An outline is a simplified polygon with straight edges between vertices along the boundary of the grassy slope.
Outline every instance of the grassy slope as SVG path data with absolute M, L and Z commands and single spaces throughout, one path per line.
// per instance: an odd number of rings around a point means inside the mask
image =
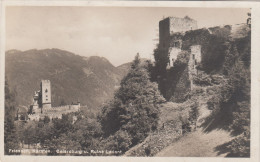
M 167 147 L 157 154 L 156 156 L 161 156 L 186 157 L 211 157 L 222 156 L 226 156 L 227 153 L 220 153 L 217 149 L 218 146 L 223 144 L 231 140 L 232 138 L 229 133 L 229 132 L 219 129 L 218 130 L 214 130 L 208 133 L 205 133 L 201 128 L 196 131 L 186 135 L 176 142 Z
M 146 156 L 144 151 L 147 146 L 151 146 L 151 156 L 178 157 L 207 157 L 226 156 L 229 150 L 223 150 L 224 145 L 232 139 L 229 132 L 225 130 L 219 125 L 214 124 L 214 120 L 211 118 L 211 111 L 207 107 L 207 100 L 209 100 L 213 94 L 206 89 L 210 87 L 196 87 L 202 90 L 199 94 L 193 96 L 192 100 L 188 100 L 183 103 L 178 103 L 168 102 L 162 105 L 160 109 L 161 112 L 159 122 L 159 128 L 160 130 L 158 134 L 154 133 L 149 135 L 142 143 L 132 148 L 124 154 L 127 156 Z M 195 100 L 199 102 L 199 117 L 197 121 L 197 128 L 195 131 L 188 133 L 181 137 L 168 130 L 167 127 L 163 128 L 161 127 L 166 124 L 170 121 L 179 122 L 181 117 L 183 119 L 187 118 L 189 114 L 189 107 Z M 210 128 L 214 126 L 214 129 Z

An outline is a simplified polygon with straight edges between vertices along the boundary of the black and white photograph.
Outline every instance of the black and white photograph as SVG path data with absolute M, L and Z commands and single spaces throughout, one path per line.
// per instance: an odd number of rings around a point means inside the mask
M 3 116 L 4 156 L 14 157 L 21 156 L 43 156 L 120 157 L 204 157 L 239 158 L 248 159 L 252 157 L 252 145 L 251 94 L 252 89 L 251 78 L 251 37 L 254 24 L 251 8 L 228 7 L 172 7 L 116 6 L 5 6 L 5 13 L 4 76 L 4 112 Z

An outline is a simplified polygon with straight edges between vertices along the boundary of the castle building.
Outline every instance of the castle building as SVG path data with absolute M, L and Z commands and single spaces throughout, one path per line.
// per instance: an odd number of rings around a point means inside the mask
M 51 84 L 49 80 L 42 80 L 40 85 L 40 89 L 39 91 L 35 91 L 33 98 L 33 102 L 32 109 L 33 112 L 40 112 L 38 111 L 42 112 L 42 110 L 47 108 L 51 108 Z
M 80 109 L 80 102 L 78 102 L 75 104 L 67 105 L 56 107 L 52 107 L 51 92 L 51 85 L 50 80 L 42 80 L 40 86 L 40 90 L 34 92 L 33 101 L 33 103 L 30 107 L 28 114 L 28 120 L 37 120 L 42 119 L 46 116 L 47 116 L 51 119 L 56 118 L 61 118 L 62 116 L 62 114 L 66 114 L 79 111 Z

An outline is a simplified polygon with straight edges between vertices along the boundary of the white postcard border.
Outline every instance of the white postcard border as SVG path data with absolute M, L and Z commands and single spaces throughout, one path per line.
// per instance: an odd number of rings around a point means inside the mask
M 52 162 L 60 160 L 63 161 L 73 161 L 71 160 L 84 161 L 120 161 L 124 160 L 129 161 L 163 161 L 167 162 L 178 161 L 186 162 L 195 161 L 206 162 L 210 161 L 214 162 L 225 161 L 248 162 L 246 161 L 259 162 L 259 126 L 260 90 L 260 65 L 259 67 L 260 59 L 260 3 L 256 2 L 218 1 L 187 1 L 183 2 L 179 1 L 172 2 L 150 1 L 137 2 L 137 1 L 83 1 L 41 1 L 33 0 L 27 1 L 23 0 L 19 1 L 5 0 L 0 1 L 1 9 L 0 15 L 1 27 L 0 40 L 1 38 L 0 49 L 1 54 L 0 57 L 0 105 L 1 109 L 0 110 L 0 137 L 1 141 L 0 154 L 0 161 L 6 162 L 9 161 L 45 161 Z M 70 156 L 10 156 L 4 155 L 4 90 L 5 48 L 5 8 L 9 6 L 91 6 L 96 7 L 94 6 L 121 7 L 119 6 L 126 7 L 126 6 L 133 7 L 194 7 L 217 8 L 252 8 L 252 35 L 251 42 L 252 40 L 251 65 L 251 158 L 209 158 L 203 157 L 199 158 L 185 157 L 118 157 L 92 157 L 84 156 L 80 157 Z

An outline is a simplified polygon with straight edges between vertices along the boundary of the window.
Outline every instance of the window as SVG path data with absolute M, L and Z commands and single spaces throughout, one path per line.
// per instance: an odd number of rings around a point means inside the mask
M 48 97 L 48 95 L 45 96 Z
M 46 93 L 49 91 L 46 89 L 45 92 Z

